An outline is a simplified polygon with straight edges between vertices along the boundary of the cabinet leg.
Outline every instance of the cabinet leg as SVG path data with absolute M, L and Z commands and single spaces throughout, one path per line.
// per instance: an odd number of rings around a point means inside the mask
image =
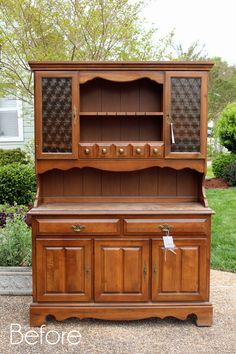
M 212 309 L 207 310 L 209 311 L 205 311 L 202 313 L 197 313 L 197 317 L 196 322 L 197 326 L 202 327 L 207 327 L 212 326 L 213 320 L 213 316 Z
M 45 314 L 41 314 L 36 310 L 31 308 L 30 311 L 30 327 L 39 327 L 44 324 L 46 324 L 46 316 Z

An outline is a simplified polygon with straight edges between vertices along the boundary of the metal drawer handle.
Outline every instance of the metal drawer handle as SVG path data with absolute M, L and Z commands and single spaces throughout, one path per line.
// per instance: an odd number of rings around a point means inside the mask
M 86 227 L 85 225 L 77 224 L 76 225 L 72 225 L 72 229 L 76 232 L 80 232 L 84 230 Z
M 164 232 L 165 232 L 169 233 L 170 231 L 173 227 L 172 225 L 166 224 L 163 224 L 159 225 L 159 228 Z

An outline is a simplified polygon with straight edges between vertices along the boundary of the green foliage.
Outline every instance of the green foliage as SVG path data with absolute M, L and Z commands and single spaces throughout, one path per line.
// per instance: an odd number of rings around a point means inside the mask
M 0 167 L 0 204 L 8 203 L 13 205 L 14 203 L 21 204 L 28 204 L 32 202 L 34 198 L 35 188 L 36 184 L 35 179 L 35 175 L 34 170 L 31 165 L 24 165 L 15 163 L 15 164 L 8 165 Z
M 31 139 L 27 141 L 23 147 L 23 149 L 22 149 L 25 154 L 27 162 L 32 165 L 34 166 L 35 162 L 35 148 L 34 139 Z
M 207 159 L 209 160 L 213 160 L 219 153 L 214 145 L 215 144 L 209 143 L 208 142 L 207 149 Z
M 28 65 L 28 60 L 136 60 L 163 59 L 169 52 L 171 44 L 173 33 L 161 38 L 157 36 L 157 29 L 151 25 L 144 26 L 145 20 L 140 16 L 146 0 L 131 1 L 127 0 L 82 0 L 78 1 L 64 0 L 0 0 L 0 44 L 2 49 L 0 91 L 4 94 L 11 94 L 31 103 L 33 92 L 33 85 L 32 74 Z
M 31 265 L 31 230 L 18 214 L 14 214 L 14 218 L 7 218 L 6 224 L 5 228 L 0 229 L 0 266 L 27 266 Z
M 224 176 L 224 170 L 226 166 L 234 162 L 236 162 L 236 154 L 227 154 L 221 153 L 223 154 L 220 154 L 213 159 L 212 164 L 212 169 L 215 176 L 215 177 L 219 178 L 223 178 Z
M 26 215 L 29 209 L 29 207 L 24 205 L 19 205 L 15 204 L 12 206 L 8 204 L 2 204 L 4 205 L 0 205 L 0 227 L 4 227 L 6 223 L 7 217 L 11 217 L 12 218 L 14 214 L 21 215 L 22 219 L 26 221 L 27 217 L 27 215 Z
M 187 61 L 192 60 L 194 61 L 199 60 L 206 60 L 206 54 L 204 51 L 204 46 L 201 46 L 198 41 L 194 41 L 196 42 L 191 43 L 189 47 L 185 48 L 184 48 L 182 44 L 180 43 L 175 44 L 175 43 L 172 44 L 175 54 L 176 55 L 170 59 L 175 60 Z
M 235 101 L 236 101 L 236 66 L 229 66 L 224 60 L 223 62 L 221 58 L 217 57 L 212 59 L 215 64 L 209 74 L 209 120 L 217 121 L 222 111 L 226 105 Z
M 236 186 L 236 162 L 235 162 L 226 166 L 224 170 L 223 176 L 226 181 L 227 181 L 230 186 Z
M 6 165 L 14 163 L 18 163 L 25 164 L 27 163 L 26 153 L 19 148 L 15 148 L 17 149 L 0 149 L 0 166 Z
M 235 253 L 236 235 L 235 231 L 236 229 L 236 220 L 235 216 L 236 204 L 236 187 L 232 187 L 227 189 L 210 189 L 206 190 L 208 200 L 210 207 L 216 212 L 212 219 L 212 231 L 211 254 L 211 268 L 229 271 L 236 272 L 236 251 Z
M 225 147 L 230 151 L 234 153 L 236 153 L 236 102 L 235 102 L 226 106 L 221 115 L 217 125 L 217 130 L 218 134 L 221 144 Z
M 214 178 L 214 175 L 212 169 L 212 165 L 208 165 L 207 168 L 207 172 L 206 177 L 209 178 Z

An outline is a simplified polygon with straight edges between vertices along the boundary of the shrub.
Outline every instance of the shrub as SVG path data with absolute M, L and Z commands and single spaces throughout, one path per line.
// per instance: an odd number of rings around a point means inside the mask
M 224 175 L 223 173 L 224 178 L 228 183 L 231 186 L 236 186 L 236 162 L 235 162 L 233 163 L 232 163 L 226 166 L 224 170 Z
M 236 162 L 236 154 L 219 154 L 212 162 L 212 169 L 215 176 L 216 177 L 220 178 L 224 178 L 224 170 L 226 166 L 234 162 Z
M 23 147 L 23 151 L 25 154 L 27 162 L 33 165 L 35 164 L 35 148 L 34 141 L 35 140 L 32 139 L 28 140 L 26 144 Z
M 27 160 L 26 153 L 19 148 L 15 149 L 8 149 L 10 150 L 4 149 L 0 149 L 0 166 L 8 165 L 14 163 L 16 163 L 27 164 Z
M 230 151 L 234 153 L 236 153 L 236 102 L 235 102 L 226 106 L 226 107 L 223 111 L 219 119 L 217 127 L 217 130 L 221 144 L 225 147 Z
M 24 205 L 19 205 L 15 204 L 14 206 L 11 206 L 7 204 L 2 204 L 4 205 L 0 205 L 0 227 L 4 227 L 5 226 L 7 217 L 13 218 L 14 216 L 14 214 L 20 215 L 22 219 L 22 220 L 26 221 L 26 215 L 29 209 L 30 208 Z
M 6 221 L 6 227 L 0 230 L 0 266 L 27 266 L 31 265 L 31 230 L 22 219 L 21 215 L 14 214 L 14 216 L 12 219 L 8 217 Z
M 15 163 L 15 164 L 8 165 L 0 167 L 0 204 L 4 204 L 7 203 L 13 205 L 14 203 L 21 204 L 28 204 L 32 202 L 34 198 L 35 188 L 36 185 L 34 169 L 31 165 L 24 165 Z

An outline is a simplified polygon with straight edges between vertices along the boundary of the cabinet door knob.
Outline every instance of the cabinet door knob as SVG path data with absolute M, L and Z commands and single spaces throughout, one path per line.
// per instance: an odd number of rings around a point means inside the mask
M 136 151 L 137 154 L 141 154 L 141 149 L 139 148 L 137 148 Z
M 90 149 L 88 148 L 87 147 L 84 151 L 84 152 L 87 156 L 90 152 Z
M 80 232 L 84 230 L 86 228 L 85 225 L 77 224 L 76 225 L 72 225 L 72 229 L 76 232 Z
M 144 273 L 144 280 L 145 280 L 147 273 L 147 269 L 146 262 L 144 262 L 143 275 Z
M 153 151 L 154 154 L 158 154 L 158 148 L 154 148 Z
M 87 276 L 90 272 L 91 271 L 89 266 L 87 264 L 85 267 L 85 272 Z
M 153 269 L 155 275 L 157 272 L 157 268 L 156 261 L 154 263 L 154 268 Z
M 107 149 L 105 148 L 104 148 L 100 151 L 102 151 L 102 154 L 106 154 L 107 153 Z
M 124 153 L 124 149 L 122 148 L 120 148 L 119 151 L 120 154 L 123 154 Z

